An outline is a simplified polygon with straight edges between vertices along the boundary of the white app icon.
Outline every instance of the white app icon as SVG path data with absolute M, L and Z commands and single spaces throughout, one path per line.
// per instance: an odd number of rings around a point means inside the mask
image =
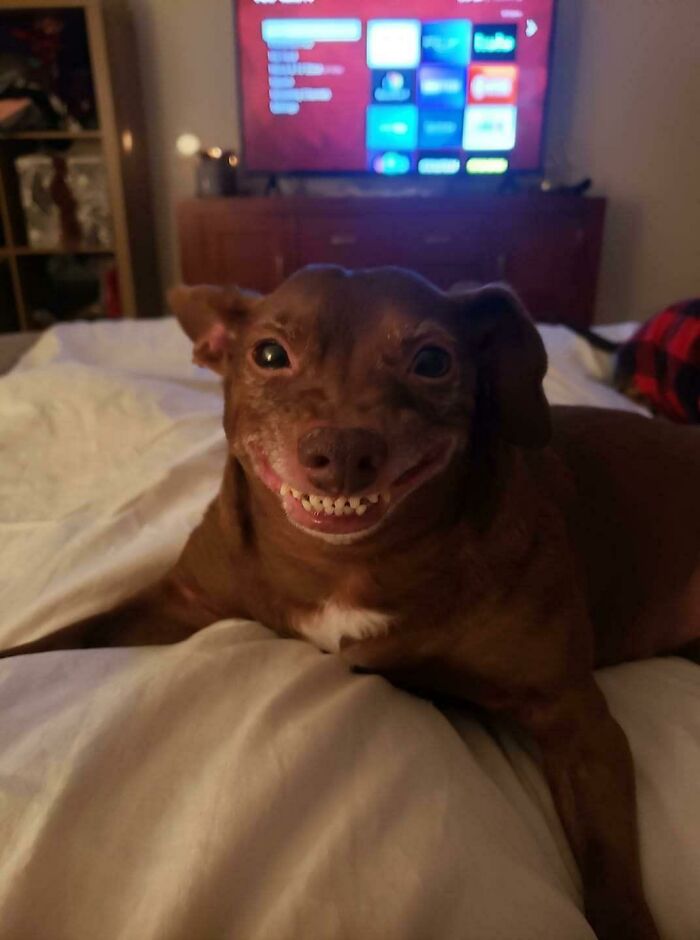
M 514 149 L 516 138 L 517 108 L 513 106 L 495 105 L 474 105 L 467 107 L 463 138 L 463 148 L 468 151 L 505 151 Z
M 419 20 L 369 20 L 367 26 L 367 64 L 370 69 L 406 69 L 417 68 L 421 54 L 421 25 Z

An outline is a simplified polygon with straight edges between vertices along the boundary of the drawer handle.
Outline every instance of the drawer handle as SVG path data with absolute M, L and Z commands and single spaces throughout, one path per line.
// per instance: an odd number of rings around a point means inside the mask
M 357 243 L 357 236 L 350 234 L 335 234 L 331 236 L 330 241 L 331 245 L 336 246 L 353 245 Z
M 453 241 L 452 236 L 444 234 L 431 234 L 424 236 L 423 242 L 427 245 L 435 245 L 448 244 Z

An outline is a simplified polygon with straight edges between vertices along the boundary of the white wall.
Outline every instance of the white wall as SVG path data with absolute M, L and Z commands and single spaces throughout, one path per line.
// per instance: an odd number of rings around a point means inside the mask
M 625 318 L 644 319 L 669 302 L 700 293 L 700 0 L 560 0 L 560 16 L 557 37 L 549 163 L 572 178 L 591 175 L 598 191 L 610 199 L 598 304 L 598 319 L 608 321 Z
M 152 181 L 154 190 L 155 221 L 164 287 L 178 279 L 177 243 L 174 218 L 175 206 L 179 200 L 194 194 L 194 161 L 181 158 L 175 151 L 175 141 L 184 132 L 197 134 L 205 146 L 235 147 L 237 143 L 237 111 L 235 86 L 233 17 L 231 0 L 130 0 L 138 44 L 137 54 L 144 88 L 146 120 L 150 131 L 149 143 Z
M 610 199 L 598 305 L 598 320 L 643 319 L 670 301 L 700 293 L 700 0 L 560 0 L 548 154 L 549 169 L 569 181 L 591 175 L 597 191 Z M 165 282 L 177 278 L 177 251 L 172 209 L 178 200 L 193 193 L 193 165 L 175 155 L 174 140 L 186 130 L 197 134 L 206 145 L 233 146 L 237 144 L 231 0 L 131 0 L 139 43 L 138 53 L 146 95 L 156 207 L 156 223 Z

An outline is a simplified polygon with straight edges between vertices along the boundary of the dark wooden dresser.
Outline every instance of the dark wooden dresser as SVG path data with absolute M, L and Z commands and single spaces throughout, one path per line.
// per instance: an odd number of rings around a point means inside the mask
M 450 198 L 389 198 L 241 197 L 186 200 L 177 208 L 182 274 L 186 283 L 231 283 L 268 292 L 296 269 L 310 263 L 332 263 L 352 268 L 391 264 L 412 268 L 444 288 L 460 281 L 488 282 L 496 280 L 509 282 L 520 294 L 536 320 L 586 326 L 592 322 L 605 212 L 605 199 L 535 193 L 510 195 L 478 195 Z

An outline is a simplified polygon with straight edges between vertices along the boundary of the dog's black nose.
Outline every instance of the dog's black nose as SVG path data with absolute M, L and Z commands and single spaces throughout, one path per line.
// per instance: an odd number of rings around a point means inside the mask
M 298 456 L 300 464 L 305 468 L 308 480 L 313 488 L 332 495 L 350 495 L 368 488 L 374 483 L 387 456 L 387 446 L 383 437 L 374 430 L 358 428 L 339 429 L 328 427 L 318 427 L 304 434 L 298 442 Z

